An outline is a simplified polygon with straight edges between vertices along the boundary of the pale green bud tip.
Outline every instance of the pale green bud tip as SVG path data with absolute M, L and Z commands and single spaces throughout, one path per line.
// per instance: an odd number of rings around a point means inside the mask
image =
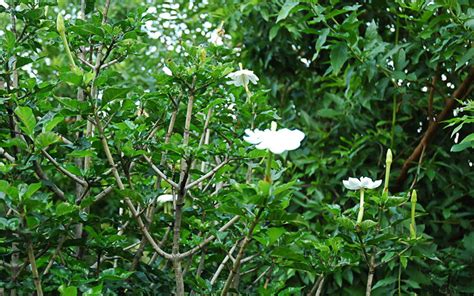
M 272 121 L 271 124 L 271 131 L 276 131 L 277 129 L 277 123 L 274 121 Z
M 391 149 L 389 149 L 387 150 L 386 159 L 386 163 L 392 163 L 393 158 Z
M 57 30 L 60 34 L 64 34 L 65 33 L 65 29 L 64 20 L 62 14 L 59 13 L 57 17 Z
M 242 63 L 239 63 L 240 70 L 243 70 L 243 66 Z
M 411 196 L 411 201 L 412 203 L 416 203 L 417 201 L 417 194 L 416 190 L 413 190 Z

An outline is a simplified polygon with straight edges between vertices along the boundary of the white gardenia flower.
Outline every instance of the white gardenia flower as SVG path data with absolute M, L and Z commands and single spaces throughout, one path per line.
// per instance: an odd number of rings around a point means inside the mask
M 166 66 L 165 65 L 162 69 L 165 74 L 169 76 L 173 76 L 173 74 L 171 70 Z
M 165 195 L 160 195 L 157 200 L 158 203 L 172 202 L 174 198 L 175 197 L 171 194 L 163 194 Z
M 380 186 L 382 182 L 382 180 L 378 180 L 374 181 L 370 178 L 368 177 L 360 177 L 360 179 L 349 177 L 348 180 L 343 180 L 343 184 L 347 189 L 351 190 L 370 189 L 374 189 Z
M 224 44 L 222 36 L 224 35 L 224 30 L 222 29 L 215 29 L 211 34 L 209 41 L 210 42 L 215 45 L 217 46 L 221 46 Z
M 297 129 L 291 130 L 285 128 L 278 130 L 273 130 L 267 129 L 263 131 L 256 129 L 254 130 L 246 129 L 244 139 L 248 143 L 256 145 L 256 148 L 261 150 L 266 149 L 270 150 L 273 154 L 280 154 L 285 151 L 289 151 L 294 150 L 300 147 L 301 143 L 305 136 L 303 132 Z
M 236 86 L 242 86 L 247 87 L 250 81 L 254 84 L 256 84 L 259 79 L 254 73 L 253 71 L 246 69 L 242 69 L 242 64 L 238 64 L 240 65 L 240 70 L 230 73 L 226 76 L 226 78 L 230 78 L 229 84 L 232 84 Z

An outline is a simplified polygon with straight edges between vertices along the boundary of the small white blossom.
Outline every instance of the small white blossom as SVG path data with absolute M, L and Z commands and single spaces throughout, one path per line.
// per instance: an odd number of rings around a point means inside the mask
M 162 69 L 165 74 L 169 76 L 173 76 L 173 74 L 171 70 L 166 66 L 165 65 Z
M 224 35 L 224 30 L 220 28 L 215 30 L 211 33 L 211 35 L 209 41 L 211 43 L 217 46 L 221 46 L 224 44 L 222 36 Z
M 297 129 L 291 130 L 285 128 L 278 130 L 273 130 L 267 129 L 263 131 L 257 129 L 253 130 L 253 131 L 249 129 L 245 130 L 246 136 L 244 136 L 244 140 L 248 143 L 256 145 L 256 148 L 261 150 L 266 149 L 270 150 L 273 154 L 280 154 L 285 151 L 289 151 L 294 150 L 300 147 L 301 143 L 305 136 L 303 132 Z
M 2 6 L 7 9 L 9 8 L 9 6 L 4 0 L 0 0 L 0 6 Z
M 228 83 L 237 86 L 244 86 L 245 88 L 248 86 L 249 82 L 253 82 L 251 83 L 256 84 L 259 79 L 254 73 L 253 71 L 247 69 L 243 69 L 241 63 L 240 65 L 240 70 L 231 73 L 226 76 L 226 77 L 231 79 L 232 80 Z
M 347 189 L 351 190 L 370 189 L 374 189 L 380 186 L 382 182 L 382 180 L 378 180 L 374 181 L 370 178 L 366 177 L 361 177 L 360 179 L 349 177 L 348 180 L 343 180 L 343 184 Z
M 163 194 L 165 195 L 160 195 L 157 200 L 158 203 L 172 202 L 174 198 L 175 197 L 171 194 Z

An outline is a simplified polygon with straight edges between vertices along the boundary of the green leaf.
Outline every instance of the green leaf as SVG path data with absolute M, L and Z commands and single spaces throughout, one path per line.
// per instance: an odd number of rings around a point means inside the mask
M 272 41 L 276 36 L 280 28 L 280 26 L 278 25 L 274 25 L 271 29 L 269 33 L 269 41 Z
M 62 116 L 57 116 L 55 117 L 44 124 L 43 129 L 44 132 L 47 132 L 53 130 L 57 125 L 58 124 L 64 121 L 64 117 Z
M 389 276 L 391 277 L 386 277 L 376 282 L 372 289 L 374 290 L 380 287 L 382 287 L 393 284 L 394 283 L 397 281 L 397 278 L 393 276 Z
M 369 219 L 370 220 L 365 220 L 362 222 L 361 223 L 361 228 L 364 232 L 365 231 L 375 226 L 376 224 L 377 226 L 377 222 L 374 221 Z
M 9 52 L 13 51 L 14 48 L 16 43 L 16 38 L 13 32 L 9 31 L 3 31 L 5 32 L 5 36 L 4 47 L 5 48 L 7 52 Z
M 30 58 L 26 57 L 20 57 L 22 56 L 18 57 L 17 58 L 15 66 L 17 70 L 18 69 L 21 68 L 21 67 L 31 63 L 34 61 Z
M 23 124 L 20 128 L 29 136 L 33 136 L 35 127 L 36 125 L 36 120 L 33 113 L 31 108 L 18 106 L 15 110 L 15 113 L 20 119 Z
M 106 89 L 103 94 L 103 98 L 104 103 L 106 103 L 118 98 L 125 98 L 127 94 L 131 89 L 132 88 L 120 88 L 112 87 Z
M 272 228 L 268 229 L 267 234 L 269 238 L 269 245 L 270 245 L 276 242 L 282 235 L 282 234 L 286 232 L 286 228 L 276 227 L 274 228 Z
M 38 135 L 35 139 L 35 142 L 38 147 L 38 148 L 43 149 L 54 143 L 58 142 L 60 139 L 60 138 L 56 133 L 52 132 L 42 132 L 42 133 Z
M 456 71 L 467 63 L 472 63 L 474 59 L 474 48 L 471 47 L 459 60 L 457 63 L 456 67 Z
M 342 114 L 338 111 L 332 109 L 326 108 L 325 109 L 321 109 L 316 112 L 317 116 L 325 118 L 333 118 L 338 116 Z
M 33 184 L 29 184 L 26 191 L 23 195 L 24 200 L 25 199 L 28 199 L 42 187 L 41 183 L 31 183 Z
M 299 4 L 299 1 L 291 0 L 287 0 L 284 4 L 279 13 L 277 19 L 277 23 L 282 20 L 287 18 L 290 12 L 293 8 Z
M 61 296 L 77 296 L 77 287 L 73 286 L 69 286 L 67 287 L 63 284 L 58 288 L 58 292 L 59 290 Z
M 408 263 L 407 258 L 406 256 L 401 256 L 400 259 L 400 263 L 401 263 L 403 268 L 406 269 Z
M 333 73 L 337 75 L 348 58 L 346 45 L 342 43 L 340 43 L 332 47 L 330 54 L 331 65 L 333 72 Z
M 73 86 L 81 86 L 83 80 L 83 76 L 82 73 L 76 73 L 72 71 L 68 71 L 64 72 L 61 72 L 59 75 L 60 80 L 69 84 Z
M 74 212 L 77 208 L 77 206 L 71 204 L 66 202 L 62 202 L 58 204 L 57 204 L 55 213 L 56 213 L 57 216 L 61 216 Z
M 124 280 L 128 278 L 129 276 L 133 274 L 133 272 L 124 271 L 117 268 L 110 268 L 101 272 L 100 277 L 104 280 Z
M 100 285 L 93 287 L 89 289 L 83 293 L 83 296 L 101 296 L 102 294 L 103 285 L 101 283 Z
M 472 133 L 462 140 L 460 143 L 453 145 L 450 151 L 453 152 L 459 152 L 469 148 L 474 148 L 474 133 Z
M 91 24 L 82 24 L 82 25 L 70 27 L 70 30 L 82 36 L 89 37 L 90 35 L 94 35 L 103 36 L 104 34 L 103 30 L 99 27 Z
M 326 29 L 321 30 L 321 32 L 315 44 L 316 52 L 313 57 L 313 61 L 318 57 L 319 53 L 326 41 L 328 35 L 330 31 L 327 27 Z
M 407 198 L 402 196 L 389 196 L 386 200 L 386 205 L 390 207 L 395 206 L 397 206 L 401 204 L 407 200 Z
M 94 156 L 95 154 L 96 153 L 92 150 L 75 150 L 68 154 L 68 156 L 73 157 L 83 157 Z

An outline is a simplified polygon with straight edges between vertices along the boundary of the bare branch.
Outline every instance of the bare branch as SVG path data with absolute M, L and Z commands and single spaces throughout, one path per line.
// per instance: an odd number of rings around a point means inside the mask
M 88 186 L 88 183 L 74 174 L 65 169 L 44 149 L 41 149 L 42 154 L 62 173 L 71 179 L 85 187 Z
M 46 174 L 45 174 L 40 165 L 38 161 L 34 161 L 34 168 L 35 172 L 39 178 L 45 181 L 47 181 L 46 182 L 51 189 L 59 198 L 64 199 L 65 199 L 65 197 L 64 193 L 57 185 L 50 181 L 50 180 Z
M 164 180 L 172 186 L 178 189 L 179 189 L 179 185 L 170 179 L 157 167 L 153 164 L 151 158 L 148 157 L 144 155 L 143 156 L 145 159 L 150 165 L 153 170 Z
M 236 242 L 229 251 L 228 254 L 223 260 L 214 274 L 210 282 L 211 287 L 216 281 L 220 274 L 224 268 L 226 263 L 227 263 L 230 258 L 230 256 L 235 250 L 238 244 L 238 242 Z
M 186 185 L 185 189 L 188 190 L 204 181 L 206 179 L 214 175 L 216 172 L 230 161 L 229 159 L 225 159 L 225 160 L 211 170 L 207 173 L 196 180 Z
M 2 148 L 0 146 L 0 155 L 3 155 L 7 160 L 11 162 L 15 162 L 15 158 L 12 156 Z
M 95 66 L 89 62 L 85 59 L 80 56 L 81 55 L 76 55 L 79 60 L 80 61 L 84 64 L 89 67 L 93 70 L 95 69 Z
M 139 213 L 133 204 L 129 197 L 125 197 L 124 200 L 130 210 L 138 225 L 141 231 L 156 252 L 163 257 L 167 259 L 174 259 L 174 256 L 164 251 L 160 247 L 155 241 L 149 232 L 146 226 L 141 218 Z M 120 190 L 124 190 L 125 187 L 120 177 L 114 161 L 106 138 L 101 123 L 96 113 L 96 122 L 98 131 L 101 139 L 102 145 L 108 161 L 111 168 L 117 184 Z

